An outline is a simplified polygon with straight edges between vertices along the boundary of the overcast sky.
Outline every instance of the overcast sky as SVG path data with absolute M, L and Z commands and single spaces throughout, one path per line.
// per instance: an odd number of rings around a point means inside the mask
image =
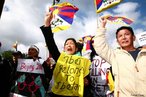
M 19 50 L 24 53 L 27 53 L 28 47 L 33 44 L 37 45 L 40 49 L 40 56 L 44 58 L 45 58 L 47 54 L 47 50 L 45 46 L 45 43 L 44 38 L 40 29 L 40 26 L 42 26 L 44 21 L 44 17 L 48 7 L 52 5 L 53 0 L 6 0 L 4 6 L 2 14 L 0 21 L 0 41 L 2 44 L 1 51 L 11 50 L 15 50 L 11 47 L 17 40 L 18 42 L 18 50 Z M 72 26 L 67 30 L 56 33 L 55 33 L 54 37 L 57 44 L 61 52 L 63 49 L 63 44 L 67 37 L 72 37 L 78 40 L 79 38 L 84 36 L 87 35 L 95 35 L 97 26 L 97 19 L 99 16 L 106 15 L 110 15 L 123 16 L 134 20 L 133 24 L 131 25 L 134 29 L 135 34 L 137 34 L 146 31 L 146 14 L 145 10 L 146 0 L 124 0 L 119 4 L 118 5 L 104 11 L 99 14 L 96 13 L 96 10 L 94 4 L 94 0 L 60 0 L 60 3 L 66 1 L 71 3 L 80 9 L 76 12 L 76 13 Z M 115 34 L 116 29 L 122 25 L 118 24 L 114 24 L 108 23 L 107 26 L 107 39 L 109 43 L 113 48 L 116 45 Z

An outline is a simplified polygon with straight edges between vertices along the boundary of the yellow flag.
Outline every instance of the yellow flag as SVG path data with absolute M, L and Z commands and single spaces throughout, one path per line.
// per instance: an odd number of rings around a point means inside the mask
M 54 86 L 52 88 L 53 93 L 60 95 L 67 96 L 78 96 L 82 97 L 83 96 L 84 82 L 84 77 L 88 75 L 89 73 L 89 68 L 91 63 L 90 60 L 87 59 L 83 57 L 75 55 L 67 55 L 67 54 L 63 52 L 60 56 L 57 62 L 53 73 L 54 81 Z

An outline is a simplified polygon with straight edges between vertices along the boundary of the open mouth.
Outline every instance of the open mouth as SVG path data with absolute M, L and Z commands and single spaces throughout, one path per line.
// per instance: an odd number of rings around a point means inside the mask
M 72 49 L 70 48 L 68 48 L 67 51 L 72 51 Z
M 127 43 L 129 42 L 127 41 L 123 41 L 122 44 Z

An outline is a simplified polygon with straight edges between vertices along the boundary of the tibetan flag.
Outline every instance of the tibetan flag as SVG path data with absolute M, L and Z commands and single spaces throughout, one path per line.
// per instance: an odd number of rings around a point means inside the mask
M 53 32 L 58 32 L 62 30 L 66 30 L 67 29 L 72 25 L 74 16 L 75 14 L 78 10 L 79 9 L 75 6 L 67 2 L 65 2 L 63 3 L 54 5 L 48 10 L 54 13 L 53 14 L 54 17 L 51 23 L 52 31 Z
M 89 36 L 85 36 L 81 38 L 83 39 L 78 40 L 83 43 L 83 47 L 81 53 L 82 51 L 82 56 L 88 59 L 90 59 L 90 57 L 92 50 L 92 46 L 91 46 L 93 42 L 92 38 L 95 36 L 87 35 Z
M 96 12 L 99 13 L 105 10 L 118 4 L 123 0 L 94 0 L 96 9 Z
M 113 23 L 117 23 L 122 24 L 129 25 L 133 23 L 133 20 L 129 19 L 125 17 L 119 16 L 111 16 L 109 15 L 104 17 L 109 21 Z
M 85 52 L 83 51 L 91 50 L 91 46 L 93 42 L 92 38 L 95 36 L 87 35 L 89 36 L 86 36 L 82 37 L 82 41 L 84 42 L 83 49 L 82 51 Z

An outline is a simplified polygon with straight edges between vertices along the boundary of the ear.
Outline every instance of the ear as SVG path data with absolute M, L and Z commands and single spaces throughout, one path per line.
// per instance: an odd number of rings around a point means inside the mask
M 78 49 L 76 46 L 76 51 L 77 53 Z
M 134 34 L 133 39 L 134 42 L 136 40 L 136 36 Z
M 116 39 L 118 46 L 119 44 L 118 39 Z

